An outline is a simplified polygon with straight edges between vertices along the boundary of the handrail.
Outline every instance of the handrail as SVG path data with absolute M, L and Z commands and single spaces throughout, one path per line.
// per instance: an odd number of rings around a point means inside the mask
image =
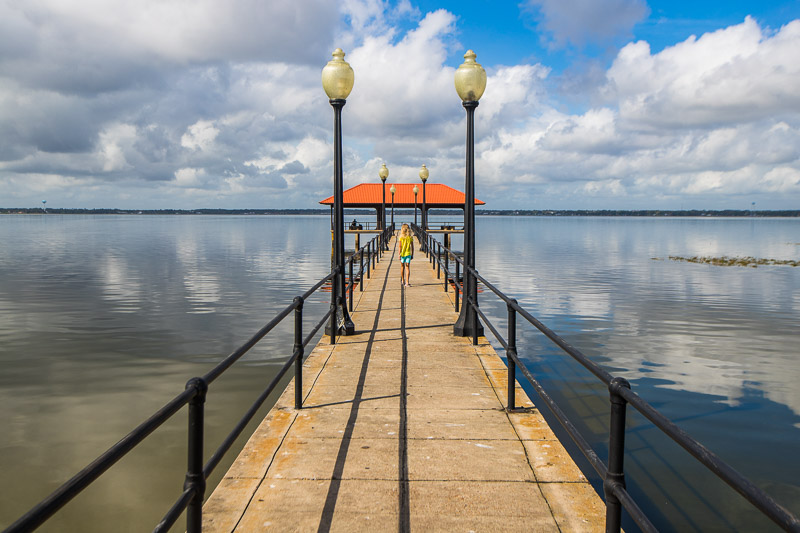
M 340 272 L 335 268 L 306 292 L 296 298 L 241 346 L 226 357 L 202 377 L 193 378 L 187 382 L 185 389 L 133 430 L 3 531 L 3 533 L 18 533 L 31 531 L 39 527 L 163 424 L 169 420 L 185 406 L 189 405 L 189 466 L 183 491 L 153 531 L 167 531 L 185 510 L 187 517 L 187 532 L 198 533 L 202 526 L 202 507 L 207 479 L 266 400 L 294 364 L 295 368 L 295 408 L 302 409 L 302 364 L 305 348 L 335 311 L 333 307 L 316 323 L 307 336 L 303 337 L 303 303 Z M 235 425 L 233 429 L 203 466 L 204 405 L 209 385 L 213 382 L 294 311 L 295 317 L 294 343 L 292 353 L 276 375 Z M 390 227 L 382 231 L 349 258 L 343 267 L 349 269 L 350 277 L 349 292 L 345 290 L 345 296 L 352 306 L 354 280 L 352 267 L 357 253 L 361 263 L 359 275 L 363 291 L 365 269 L 363 263 L 364 254 L 368 256 L 366 274 L 369 278 L 369 262 L 374 263 L 383 252 L 382 243 L 387 243 L 394 230 Z M 335 340 L 336 330 L 331 330 L 331 342 Z
M 515 299 L 509 297 L 480 275 L 477 270 L 469 267 L 454 253 L 418 226 L 412 224 L 412 228 L 420 241 L 426 243 L 425 248 L 434 267 L 445 271 L 445 291 L 451 276 L 448 265 L 442 266 L 441 251 L 449 261 L 451 254 L 456 263 L 456 269 L 461 266 L 506 304 L 509 314 L 507 339 L 503 336 L 471 297 L 464 300 L 463 305 L 470 305 L 506 351 L 508 362 L 508 393 L 507 404 L 510 411 L 515 408 L 514 385 L 516 381 L 515 373 L 517 366 L 602 479 L 607 509 L 606 518 L 606 532 L 619 532 L 621 527 L 621 509 L 624 508 L 643 531 L 658 531 L 626 490 L 623 468 L 626 406 L 631 405 L 667 436 L 682 447 L 701 464 L 741 495 L 763 514 L 786 531 L 800 532 L 800 519 L 779 504 L 769 495 L 692 437 L 633 391 L 626 379 L 613 376 L 521 307 Z M 593 450 L 586 439 L 547 393 L 520 358 L 516 349 L 516 318 L 518 314 L 607 386 L 610 394 L 611 414 L 609 437 L 609 460 L 607 466 Z M 462 293 L 458 274 L 454 279 L 456 311 L 458 304 L 458 294 Z

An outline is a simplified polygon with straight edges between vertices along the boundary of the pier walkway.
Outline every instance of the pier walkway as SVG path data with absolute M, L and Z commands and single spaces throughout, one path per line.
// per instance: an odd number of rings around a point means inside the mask
M 352 317 L 358 333 L 338 339 L 334 346 L 324 337 L 304 362 L 304 409 L 294 410 L 294 382 L 290 383 L 204 506 L 203 529 L 215 532 L 242 531 L 603 531 L 605 506 L 567 454 L 523 390 L 517 386 L 517 411 L 506 412 L 506 366 L 483 336 L 475 347 L 468 338 L 453 337 L 454 314 L 451 293 L 445 293 L 416 242 L 416 258 L 412 263 L 412 288 L 401 288 L 399 255 L 394 238 L 357 301 Z

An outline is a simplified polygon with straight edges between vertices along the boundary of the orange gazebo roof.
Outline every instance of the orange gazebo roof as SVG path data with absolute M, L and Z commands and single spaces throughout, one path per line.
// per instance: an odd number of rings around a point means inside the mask
M 416 184 L 419 189 L 417 197 L 417 205 L 421 206 L 423 199 L 423 189 L 422 184 L 393 183 L 367 183 L 360 184 L 343 191 L 343 207 L 348 208 L 358 207 L 367 208 L 381 207 L 382 201 L 382 195 L 381 188 L 385 186 L 387 207 L 392 203 L 391 186 L 395 185 L 394 207 L 414 207 L 415 203 L 413 189 Z M 427 208 L 463 208 L 465 201 L 465 193 L 443 184 L 435 183 L 426 186 L 425 195 Z M 319 202 L 324 205 L 333 205 L 333 195 Z M 485 202 L 475 198 L 475 205 L 485 205 Z

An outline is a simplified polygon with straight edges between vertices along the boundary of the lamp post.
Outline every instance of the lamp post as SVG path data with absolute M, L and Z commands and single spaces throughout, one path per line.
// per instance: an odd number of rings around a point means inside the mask
M 426 183 L 429 176 L 429 172 L 424 163 L 419 172 L 419 176 L 423 184 L 423 198 L 422 217 L 422 221 L 423 229 L 428 230 L 428 224 L 426 204 Z
M 394 184 L 393 184 L 390 189 L 392 206 L 391 204 L 391 223 L 392 231 L 394 231 L 394 197 L 396 190 L 396 188 Z
M 455 76 L 455 87 L 467 114 L 466 160 L 464 225 L 464 261 L 467 267 L 475 269 L 475 261 L 474 160 L 474 112 L 485 89 L 487 80 L 486 73 L 482 66 L 476 62 L 476 55 L 471 49 L 464 55 L 465 61 L 457 70 Z M 476 311 L 466 300 L 471 299 L 477 306 L 477 280 L 466 267 L 464 273 L 464 302 L 454 328 L 454 334 L 458 336 L 475 336 L 483 334 L 483 328 L 478 319 Z
M 345 53 L 338 48 L 332 53 L 333 59 L 322 69 L 322 85 L 334 110 L 334 249 L 334 268 L 339 270 L 332 279 L 331 307 L 333 312 L 331 321 L 325 332 L 333 337 L 336 333 L 345 335 L 354 334 L 355 328 L 345 304 L 345 291 L 343 195 L 342 145 L 341 132 L 341 111 L 354 85 L 354 74 L 352 68 L 344 59 Z
M 417 197 L 419 189 L 417 185 L 415 185 L 413 189 L 414 197 L 414 224 L 417 225 Z
M 385 218 L 385 182 L 389 175 L 389 171 L 385 163 L 384 163 L 379 171 L 379 176 L 381 180 L 382 184 L 382 199 L 381 222 L 381 229 L 383 232 L 384 237 L 382 241 L 383 242 L 382 246 L 384 251 L 388 251 L 388 247 L 386 235 Z

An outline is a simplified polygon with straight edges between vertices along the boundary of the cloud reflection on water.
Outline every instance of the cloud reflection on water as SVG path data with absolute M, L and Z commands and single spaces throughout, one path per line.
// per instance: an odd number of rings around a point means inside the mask
M 798 259 L 799 249 L 786 245 L 800 229 L 800 220 L 769 220 L 479 217 L 477 223 L 477 264 L 482 275 L 515 298 L 536 317 L 613 374 L 626 377 L 642 397 L 794 512 L 800 514 L 800 464 L 796 460 L 796 444 L 800 435 L 800 366 L 798 356 L 800 268 L 774 266 L 753 268 L 700 265 L 666 260 L 669 255 L 724 255 Z M 641 504 L 658 518 L 658 528 L 675 531 L 732 529 L 769 531 L 767 521 L 711 476 L 631 409 L 628 418 L 626 465 L 629 488 L 642 497 Z M 537 378 L 587 436 L 602 458 L 608 451 L 608 392 L 597 380 L 523 321 L 518 320 L 518 351 Z M 506 328 L 506 306 L 485 291 L 479 305 L 503 332 Z
M 738 268 L 688 264 L 652 258 L 673 255 L 751 255 L 761 257 L 798 258 L 798 249 L 787 246 L 800 222 L 792 220 L 759 220 L 754 227 L 750 221 L 715 220 L 537 219 L 515 219 L 513 232 L 501 230 L 506 220 L 499 218 L 478 219 L 478 263 L 482 274 L 512 292 L 520 301 L 557 331 L 591 342 L 582 348 L 589 354 L 609 358 L 609 363 L 632 381 L 650 374 L 647 364 L 659 363 L 660 388 L 713 394 L 735 406 L 751 387 L 758 385 L 771 400 L 787 405 L 795 413 L 800 415 L 800 390 L 795 385 L 800 377 L 800 368 L 788 354 L 796 354 L 800 269 L 781 267 Z M 517 238 L 525 234 L 533 236 L 516 250 L 513 263 L 500 253 L 511 235 Z
M 0 489 L 0 525 L 11 522 L 180 391 L 187 379 L 210 369 L 329 271 L 329 217 L 46 216 L 3 216 L 0 226 L 0 359 L 0 417 L 7 431 L 0 432 L 0 469 L 8 482 Z M 109 531 L 121 522 L 136 530 L 153 526 L 164 512 L 163 503 L 174 497 L 182 482 L 181 465 L 185 464 L 185 418 L 157 433 L 141 453 L 120 463 L 83 497 L 70 504 L 52 524 L 61 531 Z M 289 320 L 255 348 L 240 365 L 215 383 L 208 402 L 208 443 L 218 443 L 230 428 L 230 420 L 241 414 L 274 374 L 274 364 L 291 352 L 293 321 Z M 328 296 L 316 295 L 306 303 L 307 324 L 324 313 Z M 91 525 L 85 524 L 87 512 L 94 518 Z
M 133 313 L 141 310 L 141 284 L 137 276 L 133 274 L 121 258 L 108 254 L 98 265 L 103 286 L 103 298 L 116 303 L 115 312 Z

